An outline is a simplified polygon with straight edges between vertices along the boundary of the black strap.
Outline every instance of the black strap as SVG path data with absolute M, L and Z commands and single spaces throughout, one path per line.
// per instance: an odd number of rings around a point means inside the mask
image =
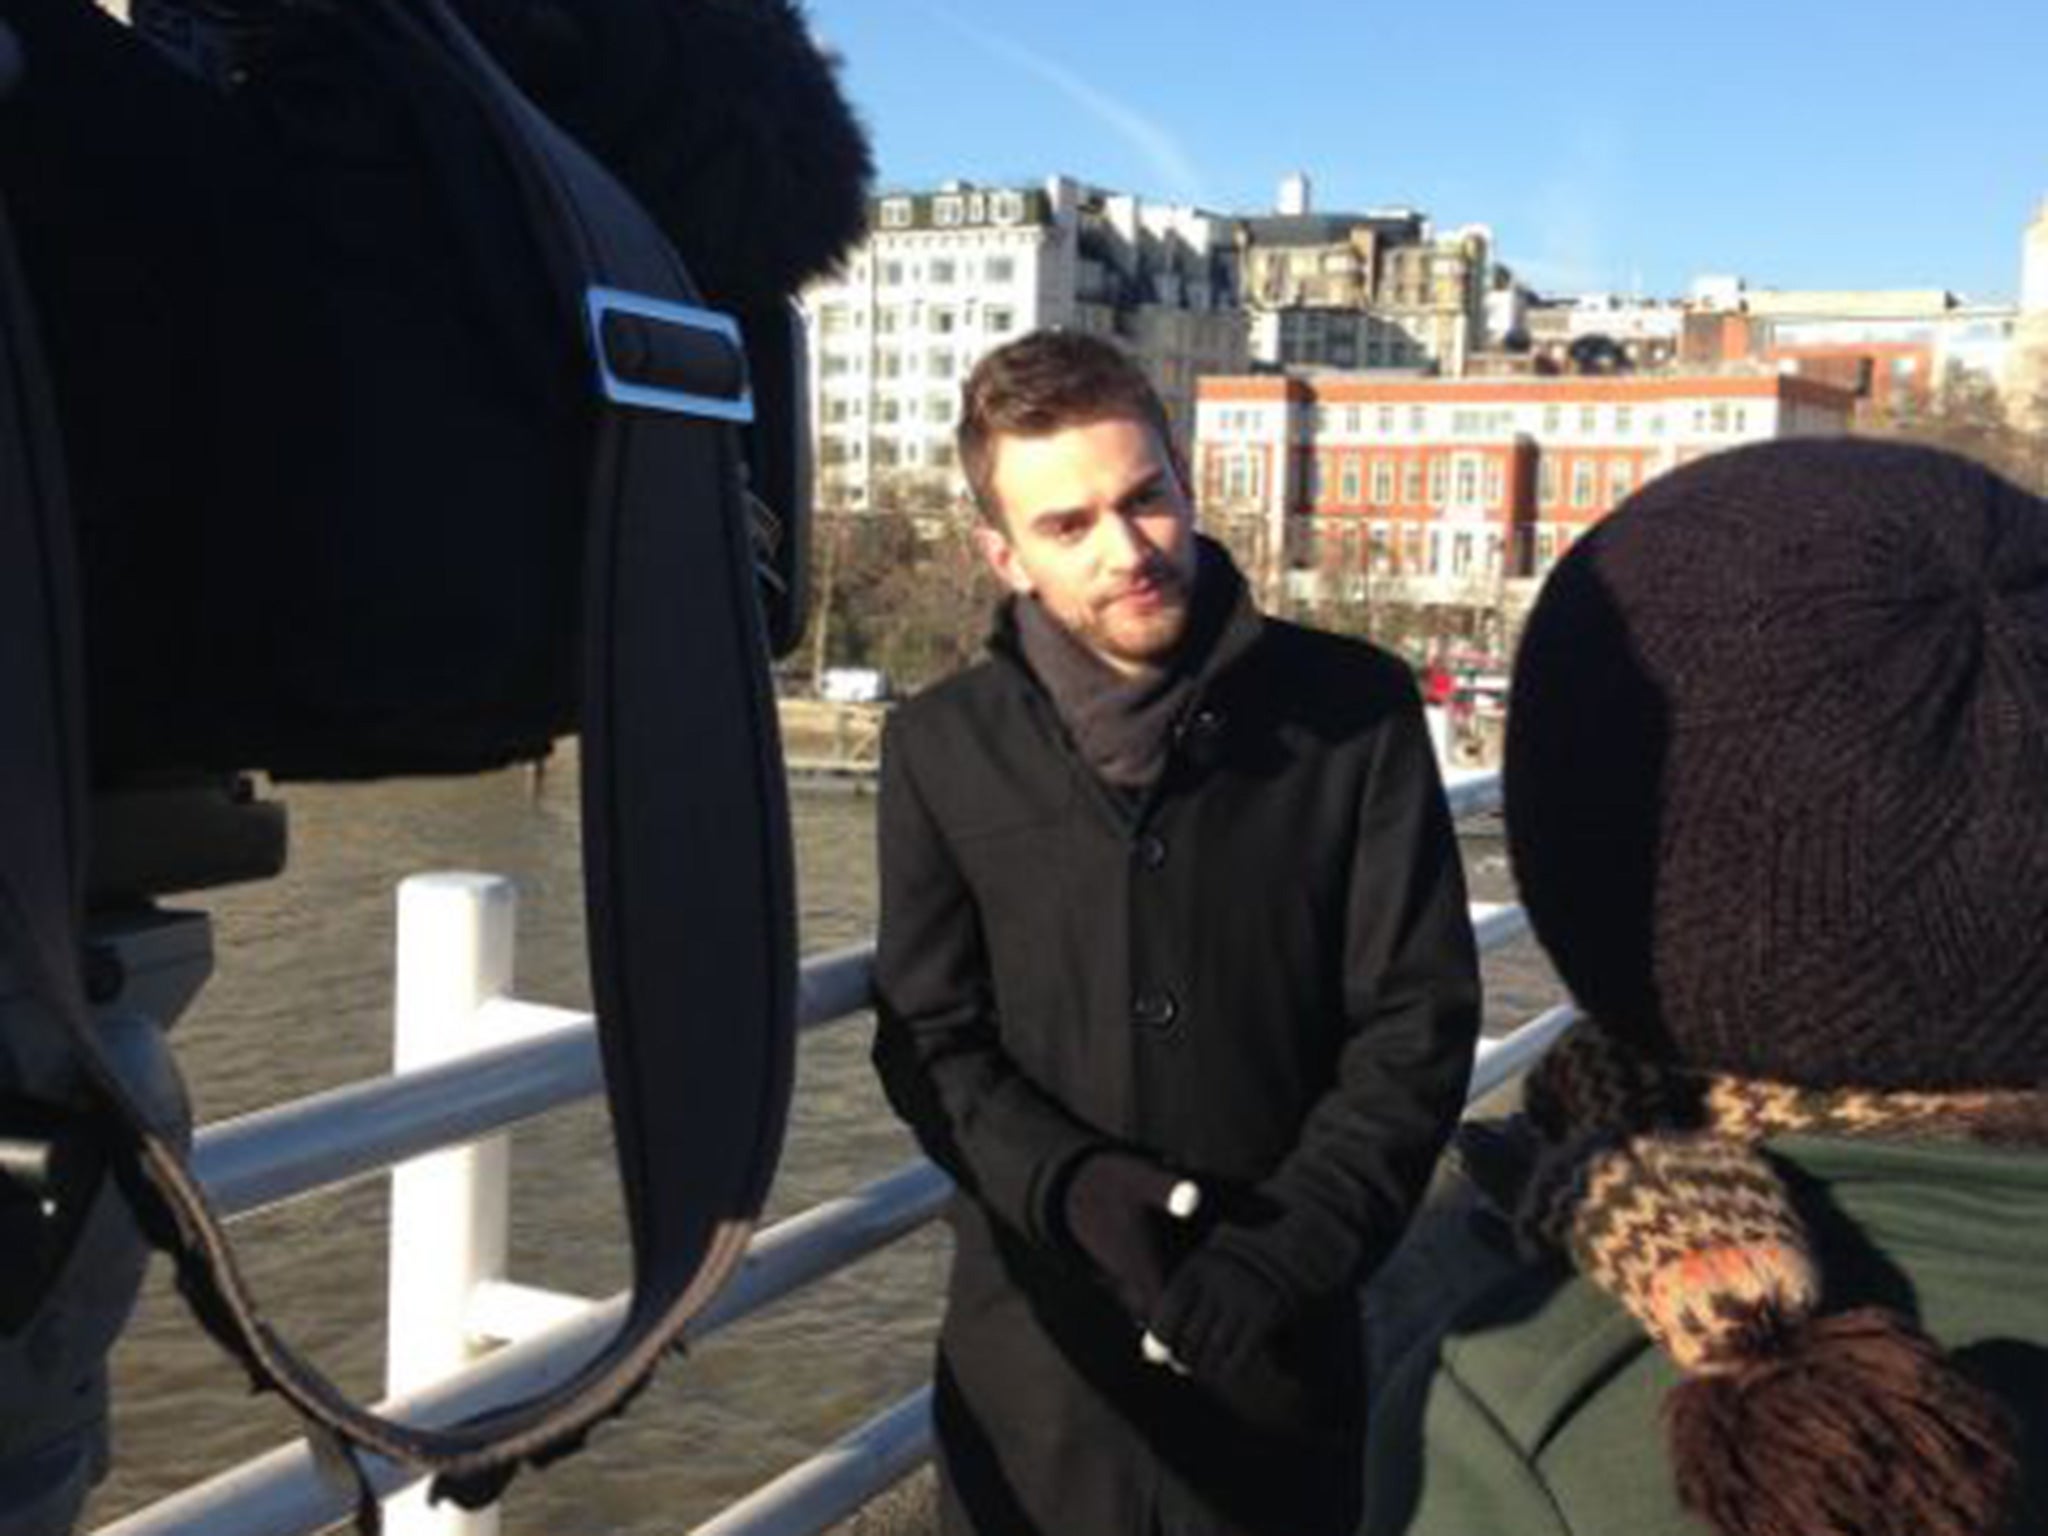
M 10 267 L 5 297 L 7 435 L 0 481 L 0 828 L 0 940 L 48 1011 L 39 1022 L 128 1142 L 127 1186 L 141 1218 L 178 1261 L 180 1283 L 200 1320 L 245 1363 L 258 1385 L 276 1389 L 325 1437 L 437 1475 L 437 1487 L 468 1503 L 493 1498 L 516 1468 L 577 1446 L 592 1424 L 618 1411 L 740 1261 L 776 1162 L 791 1087 L 796 954 L 787 814 L 733 430 L 680 403 L 735 395 L 745 376 L 733 349 L 664 305 L 691 305 L 695 295 L 669 245 L 611 179 L 522 99 L 439 0 L 388 0 L 363 12 L 389 49 L 460 79 L 498 130 L 548 254 L 563 325 L 589 330 L 595 445 L 587 537 L 582 779 L 588 925 L 600 1042 L 634 1252 L 634 1300 L 618 1336 L 558 1389 L 442 1429 L 398 1424 L 354 1404 L 270 1330 L 238 1272 L 224 1232 L 179 1149 L 139 1112 L 99 1045 L 79 978 L 82 763 L 73 586 L 56 444 Z M 615 305 L 589 303 L 593 292 L 627 296 Z

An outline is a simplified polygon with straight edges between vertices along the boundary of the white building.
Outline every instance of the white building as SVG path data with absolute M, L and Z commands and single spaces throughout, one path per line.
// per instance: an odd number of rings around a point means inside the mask
M 2037 419 L 2039 404 L 2048 393 L 2048 199 L 2044 201 L 2023 234 L 2020 297 L 2015 320 L 2015 337 L 2008 362 L 2007 395 L 2017 423 L 2024 427 L 2048 427 L 2048 422 Z
M 1195 381 L 1201 374 L 1242 372 L 1247 362 L 1244 315 L 1237 305 L 1232 221 L 1191 208 L 1150 203 L 1055 176 L 1038 187 L 986 187 L 950 182 L 934 190 L 888 193 L 871 201 L 870 232 L 835 278 L 811 286 L 800 300 L 808 320 L 819 506 L 828 510 L 861 510 L 891 505 L 932 512 L 952 503 L 963 491 L 952 444 L 961 383 L 984 351 L 1036 328 L 1064 328 L 1111 336 L 1133 351 L 1157 385 L 1183 449 L 1191 438 Z

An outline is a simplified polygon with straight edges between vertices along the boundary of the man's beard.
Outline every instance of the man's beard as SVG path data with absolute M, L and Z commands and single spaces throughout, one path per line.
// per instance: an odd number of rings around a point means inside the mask
M 1083 642 L 1102 653 L 1133 665 L 1154 667 L 1166 665 L 1186 634 L 1191 601 L 1191 584 L 1186 575 L 1162 561 L 1136 581 L 1130 582 L 1107 596 L 1093 600 L 1082 614 L 1069 616 L 1069 626 Z

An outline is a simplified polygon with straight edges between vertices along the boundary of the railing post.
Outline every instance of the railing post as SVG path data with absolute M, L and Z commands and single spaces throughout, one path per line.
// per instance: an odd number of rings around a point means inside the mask
M 393 1169 L 389 1237 L 386 1391 L 390 1396 L 413 1393 L 475 1359 L 466 1319 L 470 1298 L 479 1282 L 504 1278 L 508 1226 L 509 1139 L 503 1135 L 405 1162 Z M 407 878 L 398 889 L 394 1070 L 428 1067 L 492 1043 L 478 1019 L 482 1004 L 511 991 L 517 891 L 503 876 L 441 872 Z M 498 1536 L 497 1510 L 466 1513 L 451 1503 L 429 1507 L 422 1486 L 385 1502 L 388 1536 Z

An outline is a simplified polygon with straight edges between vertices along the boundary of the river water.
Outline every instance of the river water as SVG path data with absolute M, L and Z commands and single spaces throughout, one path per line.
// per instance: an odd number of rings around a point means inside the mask
M 293 857 L 281 879 L 205 897 L 216 926 L 217 974 L 173 1036 L 202 1123 L 388 1070 L 395 882 L 411 872 L 459 868 L 502 871 L 520 884 L 517 994 L 537 1001 L 586 1008 L 573 754 L 536 791 L 523 771 L 459 780 L 289 788 Z M 686 1359 L 671 1360 L 626 1417 L 600 1429 L 582 1455 L 513 1484 L 503 1509 L 506 1536 L 675 1536 L 923 1382 L 944 1274 L 944 1237 L 933 1228 L 715 1337 Z M 87 1511 L 90 1528 L 294 1437 L 295 1421 L 247 1383 L 187 1317 L 159 1266 L 115 1360 L 115 1469 Z M 381 1396 L 386 1182 L 378 1178 L 237 1224 L 242 1261 L 275 1323 L 358 1396 Z M 515 1135 L 511 1274 L 518 1280 L 599 1297 L 627 1283 L 626 1261 L 602 1109 L 590 1104 L 522 1125 Z M 790 1130 L 769 1215 L 788 1214 L 900 1166 L 915 1150 L 884 1105 L 866 1062 L 867 1022 L 859 1019 L 809 1035 L 802 1047 Z M 812 953 L 869 937 L 874 923 L 873 800 L 843 791 L 815 791 L 794 798 L 803 952 Z M 1488 1030 L 1517 1023 L 1557 997 L 1555 980 L 1526 940 L 1488 959 Z M 1500 841 L 1482 836 L 1464 843 L 1475 899 L 1511 899 Z

